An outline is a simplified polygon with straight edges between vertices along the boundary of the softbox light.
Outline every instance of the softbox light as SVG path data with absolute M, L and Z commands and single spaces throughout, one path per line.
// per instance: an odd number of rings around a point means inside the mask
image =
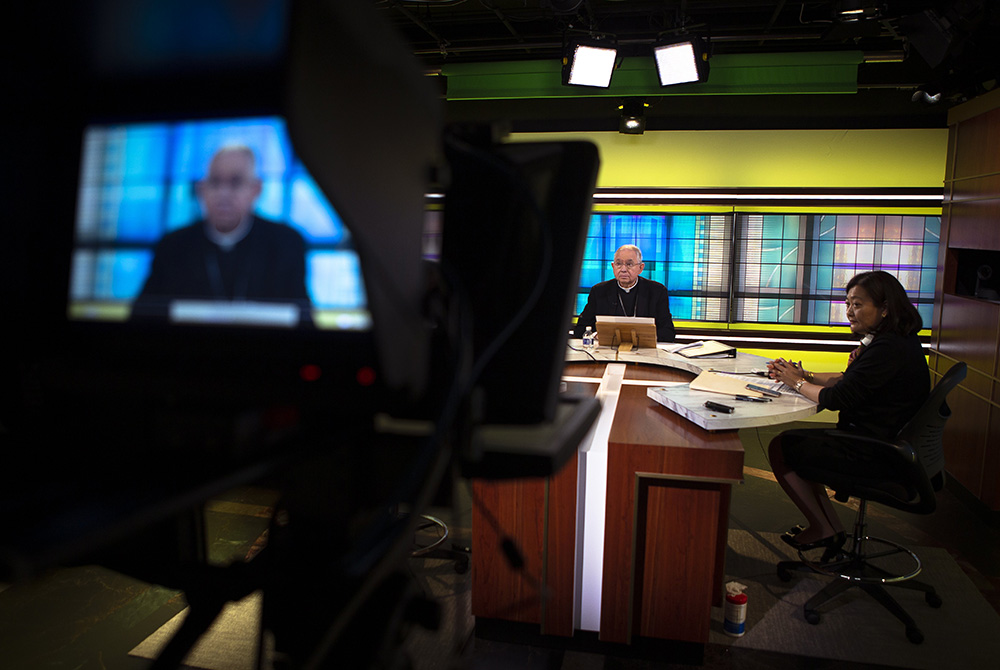
M 617 55 L 617 49 L 614 45 L 606 44 L 582 43 L 578 42 L 569 45 L 567 52 L 563 59 L 563 84 L 605 88 L 609 87 Z
M 660 43 L 654 46 L 654 56 L 661 87 L 707 80 L 709 71 L 708 55 L 703 42 L 700 38 L 694 38 L 681 41 L 675 41 L 668 43 Z

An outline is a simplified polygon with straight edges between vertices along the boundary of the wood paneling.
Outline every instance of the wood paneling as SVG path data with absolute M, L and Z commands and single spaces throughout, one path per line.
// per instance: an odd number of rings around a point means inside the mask
M 619 405 L 610 433 L 605 538 L 604 575 L 600 632 L 601 641 L 629 643 L 634 632 L 645 634 L 654 630 L 666 637 L 701 643 L 707 642 L 709 619 L 706 615 L 686 622 L 686 626 L 661 625 L 646 617 L 663 610 L 670 597 L 681 610 L 709 613 L 711 605 L 721 599 L 726 525 L 728 519 L 729 483 L 742 480 L 743 448 L 736 431 L 712 433 L 701 428 L 645 397 L 645 386 L 627 386 L 622 389 Z M 678 506 L 691 516 L 680 519 L 662 505 Z M 640 505 L 640 491 L 649 491 L 649 478 L 660 479 Z M 702 561 L 699 571 L 693 571 L 691 560 Z M 651 544 L 646 535 L 654 533 Z M 662 533 L 673 536 L 669 542 Z
M 951 183 L 951 195 L 948 200 L 959 202 L 967 200 L 996 200 L 1000 195 L 1000 172 L 971 178 L 958 180 Z
M 991 510 L 1000 510 L 1000 442 L 998 438 L 1000 434 L 1000 410 L 994 405 L 990 407 L 988 430 L 986 437 L 982 491 L 980 497 Z M 1000 403 L 1000 383 L 994 383 L 993 403 Z
M 707 643 L 711 605 L 721 605 L 731 483 L 742 480 L 743 450 L 737 432 L 710 433 L 647 398 L 645 385 L 626 385 L 622 388 L 609 439 L 600 639 L 628 644 L 634 635 Z M 543 634 L 572 635 L 575 579 L 577 459 L 549 480 L 523 480 L 493 483 L 474 481 L 472 607 L 474 616 L 541 624 Z M 628 373 L 662 381 L 689 380 L 693 375 L 675 370 L 630 365 Z M 526 560 L 523 573 L 511 569 L 499 550 L 505 533 L 517 542 Z M 598 377 L 604 365 L 567 365 L 566 374 L 583 377 Z
M 962 256 L 956 249 L 1000 250 L 1000 128 L 1000 97 L 991 93 L 951 110 L 942 228 L 942 246 L 935 304 L 934 345 L 944 356 L 931 358 L 936 371 L 943 372 L 957 359 L 969 365 L 968 377 L 948 398 L 953 414 L 945 430 L 946 466 L 952 477 L 994 510 L 1000 510 L 1000 418 L 996 403 L 996 379 L 1000 371 L 1000 304 L 950 294 L 956 289 L 957 266 Z
M 961 386 L 950 393 L 947 402 L 952 411 L 953 418 L 946 425 L 944 440 L 946 471 L 974 495 L 982 499 L 985 453 L 989 443 L 988 425 L 990 409 L 990 405 Z M 990 447 L 996 449 L 995 444 Z
M 491 482 L 477 480 L 473 482 L 472 592 L 472 615 L 525 623 L 540 624 L 543 571 L 544 480 L 539 478 Z M 519 570 L 511 566 L 501 544 L 508 538 L 515 544 L 524 560 L 523 568 Z
M 723 503 L 720 484 L 681 481 L 644 476 L 638 479 L 639 488 L 636 559 L 636 575 L 632 588 L 635 605 L 632 631 L 646 637 L 681 640 L 705 644 L 708 640 L 708 622 L 711 617 L 716 570 L 715 565 L 695 548 L 703 548 L 710 555 L 716 555 L 718 538 L 715 530 Z M 678 597 L 683 590 L 689 594 L 684 598 Z
M 997 378 L 1000 373 L 1000 304 L 950 294 L 956 289 L 957 265 L 964 256 L 955 249 L 979 249 L 1000 251 L 1000 141 L 1000 96 L 989 94 L 950 111 L 948 115 L 950 125 L 941 240 L 943 245 L 935 303 L 934 345 L 944 356 L 931 358 L 935 369 L 941 373 L 957 359 L 969 365 L 969 373 L 965 380 L 947 399 L 953 413 L 945 431 L 945 458 L 950 475 L 993 510 L 1000 510 L 1000 412 L 997 408 Z
M 951 227 L 949 243 L 952 248 L 978 249 L 992 250 L 1000 247 L 1000 203 L 996 200 L 975 200 L 951 203 L 949 210 L 952 221 L 961 220 L 964 225 Z
M 531 478 L 493 482 L 479 480 L 473 481 L 472 615 L 524 623 L 540 624 L 542 634 L 572 635 L 574 627 L 574 582 L 576 502 L 578 458 L 575 453 L 562 469 L 551 478 Z M 524 561 L 523 569 L 512 567 L 501 545 L 508 539 L 514 543 Z
M 955 152 L 952 172 L 949 177 L 955 179 L 971 177 L 1000 171 L 1000 154 L 995 150 L 1000 144 L 1000 107 L 952 126 L 952 134 L 955 138 Z
M 543 582 L 546 596 L 542 603 L 542 634 L 572 636 L 574 632 L 574 614 L 577 501 L 578 473 L 578 455 L 574 454 L 565 467 L 548 481 L 545 512 L 546 520 L 546 535 Z
M 990 382 L 998 363 L 998 333 L 1000 329 L 1000 305 L 972 298 L 945 294 L 941 302 L 942 324 L 938 337 L 938 350 L 944 355 L 966 363 L 971 370 L 963 385 L 985 397 L 989 397 Z
M 669 381 L 688 381 L 693 377 L 689 373 L 679 370 L 661 366 L 657 366 L 639 363 L 621 361 L 626 366 L 624 380 Z M 604 370 L 604 364 L 570 362 L 566 364 L 563 372 L 564 376 L 585 377 L 590 377 L 599 382 Z
M 636 445 L 655 454 L 657 470 L 647 472 L 669 473 L 677 477 L 701 477 L 742 481 L 743 448 L 735 431 L 710 432 L 704 429 L 648 398 L 645 386 L 624 386 L 622 390 L 618 409 L 609 436 L 609 445 Z

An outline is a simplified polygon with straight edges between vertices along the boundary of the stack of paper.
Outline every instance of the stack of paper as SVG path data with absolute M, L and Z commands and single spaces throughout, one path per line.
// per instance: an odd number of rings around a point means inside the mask
M 764 394 L 746 388 L 748 381 L 729 375 L 719 374 L 708 371 L 702 371 L 690 384 L 690 388 L 694 390 L 725 394 L 731 396 L 741 395 L 753 397 L 763 397 Z

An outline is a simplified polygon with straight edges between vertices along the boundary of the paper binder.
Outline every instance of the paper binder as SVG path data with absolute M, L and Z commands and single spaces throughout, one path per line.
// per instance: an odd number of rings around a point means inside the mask
M 697 342 L 687 346 L 676 350 L 673 352 L 688 358 L 713 357 L 736 357 L 737 351 L 735 348 L 716 341 L 706 341 L 704 342 Z

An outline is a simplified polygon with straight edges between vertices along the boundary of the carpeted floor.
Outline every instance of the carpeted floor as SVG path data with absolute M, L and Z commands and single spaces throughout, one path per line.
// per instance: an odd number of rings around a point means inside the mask
M 778 539 L 778 534 L 730 530 L 726 569 L 729 578 L 748 586 L 747 632 L 742 638 L 731 638 L 722 631 L 722 609 L 713 610 L 714 619 L 710 635 L 712 643 L 814 657 L 916 669 L 962 668 L 983 670 L 996 668 L 1000 652 L 1000 617 L 944 548 L 912 547 L 924 563 L 919 579 L 934 586 L 945 603 L 938 610 L 927 605 L 922 593 L 905 589 L 892 589 L 893 596 L 915 620 L 926 638 L 922 644 L 913 644 L 905 637 L 905 626 L 868 595 L 855 588 L 820 608 L 821 620 L 816 626 L 805 622 L 802 605 L 827 583 L 825 577 L 797 572 L 787 584 L 777 579 L 775 565 L 778 560 L 795 559 L 794 552 Z
M 252 670 L 256 667 L 258 632 L 261 610 L 261 594 L 256 592 L 237 602 L 228 603 L 212 627 L 184 659 L 187 666 L 207 670 Z M 188 610 L 184 609 L 130 651 L 130 655 L 150 659 L 156 658 L 186 617 Z
M 714 609 L 709 641 L 699 662 L 656 647 L 651 654 L 634 646 L 595 644 L 595 634 L 579 634 L 565 644 L 538 637 L 536 625 L 499 636 L 482 621 L 474 636 L 469 575 L 456 572 L 453 561 L 414 557 L 407 562 L 418 587 L 442 608 L 440 630 L 408 629 L 396 657 L 409 659 L 413 670 L 685 670 L 701 661 L 702 670 L 885 670 L 889 668 L 995 668 L 1000 657 L 1000 528 L 995 517 L 977 512 L 960 493 L 948 487 L 938 495 L 938 509 L 932 515 L 910 515 L 876 506 L 869 509 L 870 532 L 916 549 L 924 561 L 922 579 L 937 586 L 944 603 L 940 609 L 929 608 L 920 594 L 901 591 L 897 596 L 924 631 L 925 642 L 915 646 L 907 640 L 901 623 L 863 593 L 853 593 L 821 608 L 821 622 L 813 627 L 804 621 L 801 604 L 824 584 L 815 574 L 795 573 L 789 583 L 779 580 L 774 566 L 779 559 L 792 557 L 790 548 L 778 541 L 778 534 L 801 518 L 774 480 L 766 458 L 766 444 L 780 427 L 740 431 L 746 451 L 745 482 L 733 488 L 726 577 L 749 586 L 748 631 L 742 638 L 727 637 L 722 630 L 723 610 Z M 181 622 L 175 616 L 185 607 L 184 594 L 148 584 L 94 565 L 56 570 L 31 582 L 0 586 L 0 666 L 6 670 L 34 670 L 41 667 L 70 667 L 82 670 L 143 670 Z M 207 508 L 206 531 L 211 559 L 220 565 L 257 553 L 277 494 L 269 489 L 250 487 L 231 491 Z M 261 604 L 257 595 L 231 607 L 188 659 L 188 668 L 252 668 Z M 453 509 L 436 508 L 430 511 L 449 522 L 454 543 L 469 546 L 472 502 L 467 482 L 457 482 Z M 846 526 L 853 521 L 855 509 L 838 503 L 836 508 Z
M 778 579 L 775 569 L 776 561 L 795 558 L 793 551 L 780 542 L 777 534 L 730 530 L 726 577 L 748 586 L 747 633 L 736 639 L 722 632 L 723 609 L 714 608 L 710 644 L 832 660 L 912 669 L 955 667 L 971 670 L 995 668 L 1000 654 L 1000 617 L 945 549 L 914 547 L 924 563 L 921 579 L 936 586 L 945 603 L 939 610 L 926 605 L 922 593 L 901 589 L 893 590 L 898 600 L 923 629 L 925 640 L 920 646 L 907 641 L 903 625 L 867 595 L 855 589 L 822 608 L 821 623 L 812 626 L 803 619 L 802 604 L 825 583 L 820 577 L 797 572 L 787 584 Z M 443 625 L 439 631 L 412 630 L 405 646 L 416 670 L 439 670 L 456 664 L 474 626 L 469 611 L 469 575 L 457 574 L 450 562 L 431 559 L 411 559 L 412 571 L 426 593 L 442 605 Z M 209 670 L 241 670 L 253 667 L 255 633 L 259 614 L 259 597 L 253 595 L 240 603 L 231 605 L 186 661 L 186 665 Z M 132 651 L 133 655 L 152 659 L 179 624 L 183 613 L 167 623 Z M 466 654 L 462 667 L 477 668 L 475 651 Z

